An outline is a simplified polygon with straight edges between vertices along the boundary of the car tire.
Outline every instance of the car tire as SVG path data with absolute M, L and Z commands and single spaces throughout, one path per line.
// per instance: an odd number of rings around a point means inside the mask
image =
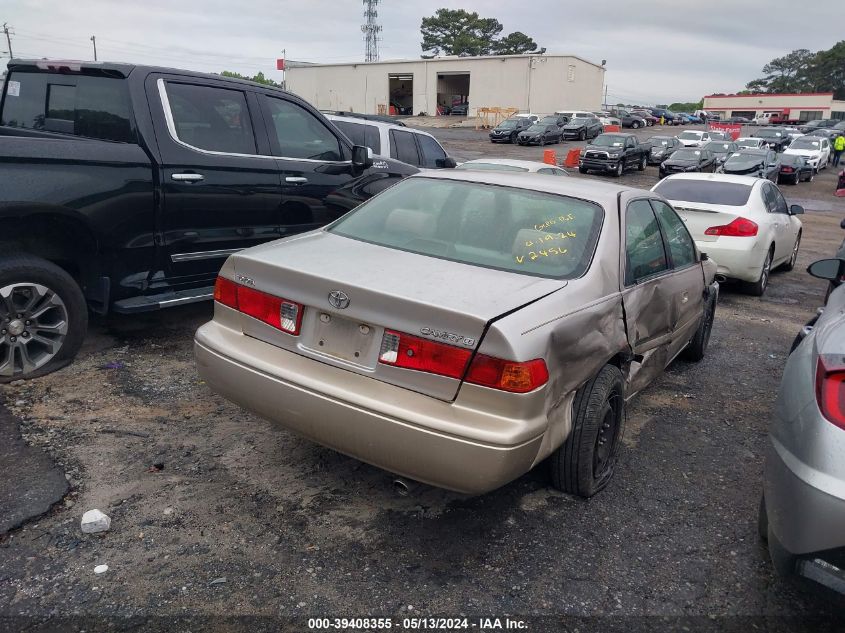
M 624 161 L 620 160 L 614 172 L 613 173 L 614 176 L 618 178 L 623 176 L 624 170 Z
M 517 142 L 517 133 L 512 133 L 510 136 L 510 143 L 512 144 L 516 144 Z
M 579 166 L 579 173 L 584 174 L 588 173 L 588 171 L 585 167 Z
M 792 182 L 793 185 L 798 185 L 800 180 L 800 175 L 798 174 L 796 174 Z
M 579 133 L 579 140 L 582 141 L 586 140 L 586 136 L 587 136 L 586 130 L 584 130 L 582 129 Z
M 767 541 L 769 554 L 774 568 L 778 575 L 785 578 L 793 578 L 795 574 L 798 557 L 787 551 L 774 534 L 771 525 L 767 522 Z
M 15 254 L 0 258 L 0 352 L 0 384 L 15 380 L 36 378 L 60 369 L 71 362 L 81 347 L 88 327 L 88 313 L 85 299 L 79 286 L 66 271 L 45 259 L 25 254 Z M 31 367 L 24 367 L 27 360 Z M 15 308 L 11 313 L 8 308 Z
M 639 171 L 643 171 L 646 169 L 648 157 L 645 154 L 641 159 L 637 167 Z
M 706 351 L 712 331 L 712 327 L 715 316 L 716 304 L 716 294 L 712 293 L 707 299 L 704 308 L 702 318 L 696 331 L 683 353 L 684 359 L 691 362 L 699 362 L 705 357 Z
M 639 122 L 635 121 L 633 121 L 631 125 L 631 126 L 633 129 L 637 129 L 640 127 Z
M 812 169 L 810 175 L 806 180 L 806 182 L 810 182 L 811 184 L 814 180 L 815 176 L 815 171 L 813 170 Z
M 599 373 L 576 392 L 572 410 L 572 428 L 566 440 L 550 457 L 549 462 L 552 485 L 562 491 L 588 498 L 599 492 L 609 483 L 616 465 L 617 456 L 624 430 L 625 415 L 624 382 L 621 371 L 615 366 L 605 365 Z
M 760 278 L 755 282 L 744 282 L 744 288 L 747 294 L 754 296 L 763 296 L 768 285 L 771 268 L 771 264 L 773 257 L 773 246 L 767 252 L 761 271 Z
M 789 260 L 785 263 L 781 265 L 780 269 L 787 272 L 792 271 L 795 267 L 796 262 L 799 251 L 802 234 L 803 232 L 799 231 Z

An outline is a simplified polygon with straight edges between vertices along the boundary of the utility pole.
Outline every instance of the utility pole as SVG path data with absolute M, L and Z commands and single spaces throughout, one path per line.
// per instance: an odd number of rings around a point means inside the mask
M 96 40 L 96 36 L 92 35 L 90 39 L 92 41 L 93 45 L 94 61 L 97 61 L 97 55 Z
M 10 36 L 9 27 L 7 23 L 3 23 L 3 30 L 5 34 L 7 41 L 8 47 L 8 51 L 10 59 L 13 58 L 12 46 Z

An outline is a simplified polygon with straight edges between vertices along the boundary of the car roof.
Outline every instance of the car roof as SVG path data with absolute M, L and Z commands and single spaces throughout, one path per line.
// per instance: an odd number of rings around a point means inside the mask
M 618 194 L 627 192 L 631 194 L 646 193 L 645 190 L 584 178 L 553 178 L 535 173 L 490 171 L 452 170 L 433 170 L 412 175 L 407 178 L 425 178 L 479 183 L 530 190 L 573 197 L 596 202 L 608 209 L 616 208 Z
M 594 115 L 594 113 L 590 111 L 574 110 L 557 110 L 554 114 L 561 113 L 572 113 L 573 115 L 577 114 L 581 114 Z
M 480 158 L 464 162 L 462 165 L 471 165 L 475 163 L 507 165 L 529 169 L 551 168 L 562 169 L 556 165 L 549 164 L 538 161 L 534 161 L 500 158 Z
M 748 185 L 752 187 L 766 181 L 757 177 L 737 175 L 693 172 L 695 173 L 685 173 L 673 174 L 663 179 L 664 180 L 670 179 L 675 180 L 693 180 L 722 182 Z M 655 186 L 660 185 L 661 180 Z
M 334 122 L 338 121 L 343 122 L 349 122 L 361 124 L 371 125 L 380 129 L 389 130 L 399 130 L 434 137 L 429 133 L 418 129 L 375 120 L 367 119 L 351 116 L 341 116 L 326 114 L 326 118 Z

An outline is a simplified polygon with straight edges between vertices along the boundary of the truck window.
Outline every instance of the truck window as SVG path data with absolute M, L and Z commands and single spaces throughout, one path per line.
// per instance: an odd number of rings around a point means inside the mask
M 391 157 L 406 163 L 416 166 L 420 166 L 420 163 L 415 141 L 414 140 L 413 133 L 395 130 L 390 130 L 391 150 Z
M 437 161 L 443 161 L 446 157 L 446 153 L 436 140 L 424 134 L 420 134 L 416 136 L 419 142 L 422 155 L 422 166 L 428 168 L 435 168 L 442 167 L 443 163 Z
M 256 146 L 251 122 L 244 93 L 240 91 L 213 87 L 171 82 L 167 82 L 167 94 L 177 139 L 195 148 L 226 153 L 249 154 L 256 154 Z
M 289 158 L 329 161 L 343 161 L 343 154 L 338 138 L 315 116 L 300 106 L 284 99 L 266 96 L 266 100 L 270 113 L 271 128 L 270 133 L 277 139 L 279 156 Z
M 29 72 L 13 72 L 9 78 L 9 85 L 16 81 L 14 93 L 10 89 L 4 101 L 0 124 L 10 127 L 68 134 L 82 137 L 121 142 L 137 143 L 133 129 L 130 103 L 126 81 L 118 78 Z
M 372 125 L 349 121 L 338 121 L 336 120 L 332 122 L 356 145 L 361 145 L 371 148 L 375 154 L 380 154 L 381 150 L 381 146 L 378 127 Z

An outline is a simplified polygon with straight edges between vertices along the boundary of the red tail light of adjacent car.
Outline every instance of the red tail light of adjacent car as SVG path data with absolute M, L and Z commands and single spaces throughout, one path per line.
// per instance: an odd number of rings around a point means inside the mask
M 261 321 L 275 328 L 295 336 L 299 336 L 304 308 L 301 304 L 238 284 L 224 277 L 218 276 L 215 284 L 214 299 L 222 304 Z
M 817 363 L 815 384 L 817 402 L 820 410 L 826 419 L 840 428 L 845 429 L 845 363 L 841 356 L 830 356 L 820 355 Z
M 466 382 L 513 393 L 526 393 L 540 387 L 548 381 L 548 371 L 545 363 L 541 358 L 525 362 L 509 361 L 481 354 L 477 354 L 467 369 L 472 354 L 470 350 L 429 340 L 386 329 L 379 357 L 380 363 L 459 379 L 463 377 Z
M 758 235 L 758 225 L 754 222 L 746 218 L 738 217 L 726 225 L 713 226 L 705 230 L 705 235 L 716 236 L 745 237 L 750 237 Z

